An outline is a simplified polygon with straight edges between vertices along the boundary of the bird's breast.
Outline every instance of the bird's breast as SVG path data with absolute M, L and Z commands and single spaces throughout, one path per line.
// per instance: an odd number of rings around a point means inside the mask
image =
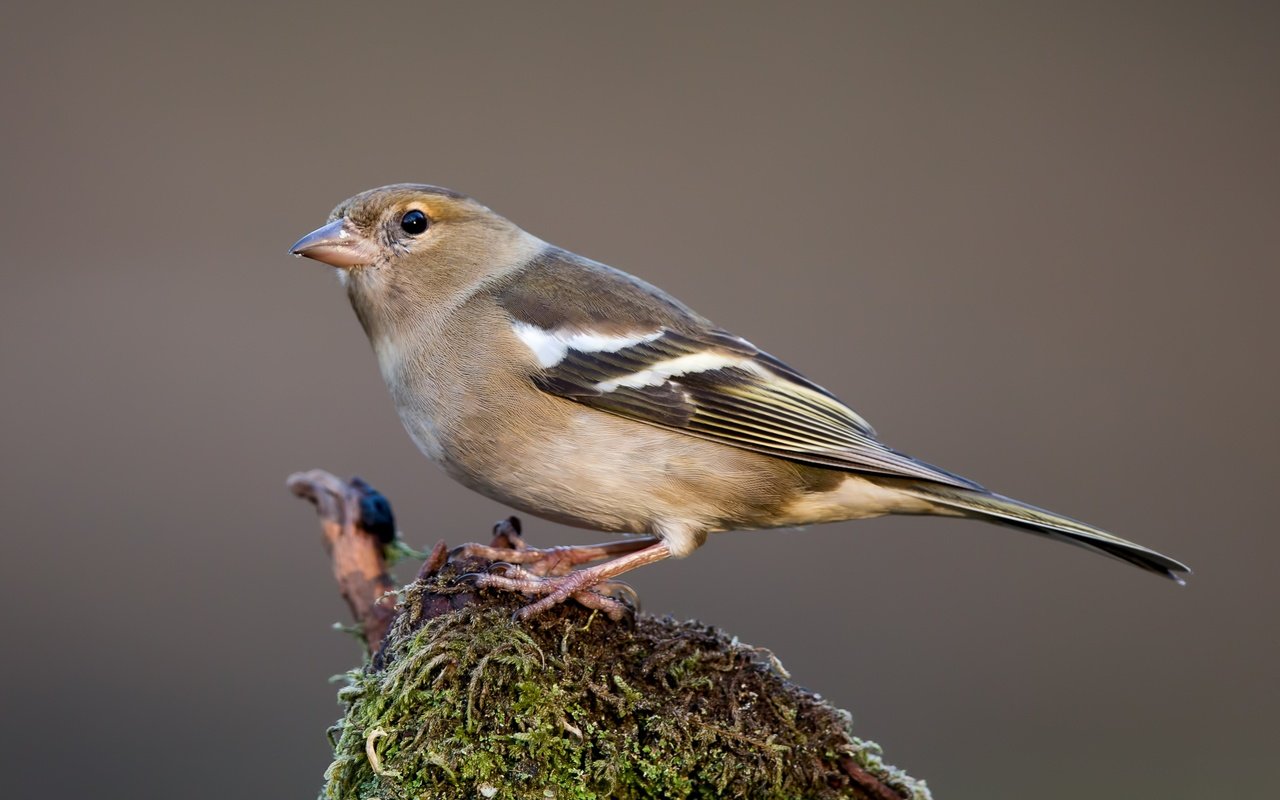
M 411 348 L 405 346 L 404 339 L 380 338 L 372 341 L 379 369 L 404 427 L 419 450 L 438 463 L 445 464 L 448 456 L 446 447 L 449 412 L 448 394 L 450 388 L 442 383 L 441 378 L 432 367 L 432 357 L 419 346 Z

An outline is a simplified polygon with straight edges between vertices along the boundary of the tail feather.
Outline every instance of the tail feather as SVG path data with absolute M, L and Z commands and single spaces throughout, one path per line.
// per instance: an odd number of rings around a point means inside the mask
M 1184 584 L 1181 573 L 1190 573 L 1190 569 L 1182 563 L 1157 552 L 1076 520 L 996 494 L 930 483 L 913 483 L 905 491 L 951 511 L 957 511 L 966 516 L 1004 524 L 1086 548 L 1118 559 Z

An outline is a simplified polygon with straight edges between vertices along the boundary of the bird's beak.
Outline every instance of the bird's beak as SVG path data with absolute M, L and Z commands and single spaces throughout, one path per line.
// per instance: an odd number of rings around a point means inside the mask
M 340 268 L 349 268 L 367 265 L 376 259 L 378 252 L 376 244 L 356 231 L 346 219 L 342 218 L 329 223 L 301 238 L 290 249 L 290 253 L 296 256 L 310 258 Z

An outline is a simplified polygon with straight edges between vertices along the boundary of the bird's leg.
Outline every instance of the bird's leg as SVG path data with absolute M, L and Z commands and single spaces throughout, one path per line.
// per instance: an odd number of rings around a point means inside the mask
M 514 565 L 521 567 L 519 580 L 527 580 L 536 577 L 554 577 L 568 575 L 575 567 L 615 556 L 620 556 L 636 552 L 653 545 L 660 540 L 654 536 L 641 536 L 635 538 L 588 546 L 561 546 L 549 548 L 536 548 L 525 546 L 521 541 L 516 540 L 517 547 L 509 548 L 471 544 L 463 545 L 453 551 L 452 556 L 464 556 Z M 508 571 L 508 577 L 517 578 L 513 571 Z
M 487 572 L 463 574 L 460 579 L 468 581 L 479 588 L 491 588 L 537 596 L 544 595 L 555 590 L 563 576 L 545 578 L 515 564 L 498 562 L 493 564 Z M 602 611 L 613 620 L 618 621 L 624 618 L 628 611 L 628 605 L 610 595 L 623 592 L 630 595 L 632 606 L 638 608 L 638 602 L 632 589 L 623 583 L 601 584 L 575 592 L 572 597 L 586 607 Z
M 671 556 L 671 551 L 665 541 L 659 540 L 643 548 L 598 565 L 553 578 L 543 578 L 535 584 L 521 589 L 527 593 L 542 595 L 540 599 L 516 611 L 516 618 L 526 620 L 555 606 L 572 596 L 590 607 L 599 599 L 609 599 L 590 591 L 593 587 L 638 567 L 657 562 Z M 612 611 L 606 610 L 611 618 L 618 618 Z M 613 604 L 621 605 L 614 599 Z

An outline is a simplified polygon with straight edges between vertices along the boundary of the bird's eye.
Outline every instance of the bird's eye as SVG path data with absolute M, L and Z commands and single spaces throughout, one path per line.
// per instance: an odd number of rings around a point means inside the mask
M 429 225 L 429 219 L 426 214 L 419 210 L 414 209 L 405 213 L 400 222 L 401 229 L 411 235 L 417 235 L 426 231 Z

